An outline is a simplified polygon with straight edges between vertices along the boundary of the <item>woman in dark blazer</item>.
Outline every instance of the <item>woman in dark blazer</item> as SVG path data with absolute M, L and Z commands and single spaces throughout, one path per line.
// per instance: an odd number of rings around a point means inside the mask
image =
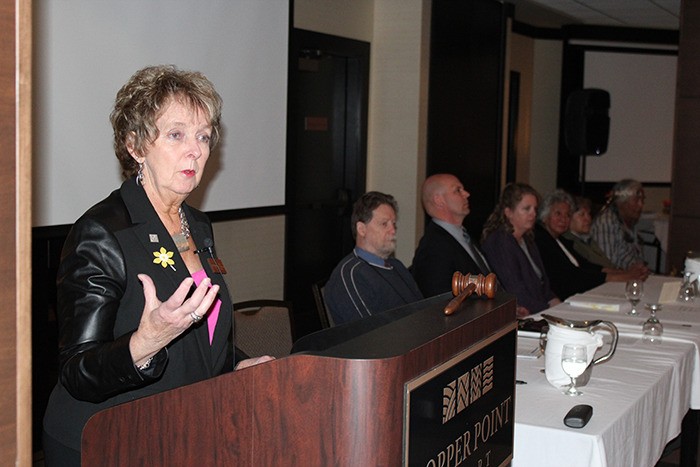
M 86 212 L 72 227 L 63 249 L 58 274 L 59 380 L 51 395 L 44 420 L 44 451 L 47 465 L 80 465 L 81 432 L 89 417 L 101 409 L 209 378 L 233 369 L 231 300 L 223 279 L 206 259 L 215 258 L 211 225 L 204 214 L 186 205 L 184 200 L 198 186 L 210 151 L 218 140 L 222 101 L 210 82 L 201 73 L 181 71 L 171 66 L 157 66 L 138 71 L 118 93 L 111 117 L 115 151 L 126 180 L 121 187 Z M 247 366 L 270 358 L 264 358 L 243 363 Z
M 589 262 L 575 252 L 567 239 L 561 237 L 569 228 L 574 203 L 572 197 L 563 190 L 555 190 L 546 195 L 539 213 L 539 222 L 535 229 L 535 241 L 539 250 L 553 290 L 561 299 L 565 299 L 577 293 L 581 293 L 602 284 L 606 279 L 606 275 L 602 268 Z
M 535 228 L 535 242 L 538 248 L 553 291 L 558 297 L 565 299 L 577 293 L 582 293 L 607 281 L 625 282 L 633 279 L 643 280 L 647 277 L 639 269 L 632 269 L 627 271 L 611 268 L 604 268 L 587 260 L 576 251 L 572 242 L 563 235 L 570 229 L 572 214 L 574 210 L 574 200 L 568 193 L 560 189 L 548 193 L 545 197 L 539 212 L 539 222 Z
M 515 295 L 517 301 L 516 312 L 519 317 L 538 312 L 561 302 L 551 289 L 538 249 L 534 242 L 532 232 L 537 219 L 538 194 L 530 185 L 519 183 L 511 183 L 505 187 L 498 203 L 493 212 L 487 220 L 482 233 L 482 248 L 491 266 L 505 290 Z

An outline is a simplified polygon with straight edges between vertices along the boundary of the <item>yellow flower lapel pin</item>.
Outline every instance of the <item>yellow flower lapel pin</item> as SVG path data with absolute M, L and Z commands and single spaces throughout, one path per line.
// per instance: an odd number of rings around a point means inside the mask
M 175 263 L 172 258 L 174 254 L 173 252 L 167 250 L 162 246 L 159 251 L 152 252 L 155 257 L 153 260 L 153 264 L 160 264 L 164 268 L 169 267 L 175 271 L 177 270 L 173 266 Z

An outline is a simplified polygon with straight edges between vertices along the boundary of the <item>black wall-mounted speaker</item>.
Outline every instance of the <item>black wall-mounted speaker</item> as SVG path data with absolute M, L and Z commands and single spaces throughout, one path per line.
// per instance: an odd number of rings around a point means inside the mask
M 610 94 L 604 90 L 591 88 L 574 91 L 568 96 L 565 113 L 565 143 L 569 151 L 575 156 L 593 155 L 600 156 L 606 152 L 608 143 L 610 121 L 608 112 L 610 107 Z

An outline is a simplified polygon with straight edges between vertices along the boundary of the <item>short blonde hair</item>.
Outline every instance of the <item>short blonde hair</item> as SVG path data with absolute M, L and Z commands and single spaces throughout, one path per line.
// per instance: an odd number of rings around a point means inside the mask
M 156 121 L 172 100 L 178 100 L 195 110 L 204 112 L 212 128 L 212 133 L 209 145 L 210 149 L 214 148 L 220 137 L 222 99 L 208 79 L 200 72 L 179 70 L 173 65 L 161 65 L 147 67 L 137 71 L 117 93 L 114 108 L 109 116 L 114 134 L 114 149 L 121 166 L 123 176 L 127 178 L 136 175 L 139 166 L 127 149 L 127 142 L 131 137 L 136 152 L 140 155 L 144 154 L 147 146 L 155 141 L 158 136 Z

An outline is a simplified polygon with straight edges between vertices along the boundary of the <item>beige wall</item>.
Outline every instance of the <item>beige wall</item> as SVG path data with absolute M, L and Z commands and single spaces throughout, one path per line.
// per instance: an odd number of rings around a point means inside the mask
M 424 218 L 420 200 L 420 186 L 425 176 L 429 50 L 430 0 L 361 0 L 350 2 L 346 0 L 295 0 L 293 27 L 370 42 L 371 47 L 367 179 L 367 189 L 388 192 L 397 198 L 400 208 L 397 257 L 407 265 L 411 264 L 415 247 L 422 234 Z M 273 297 L 274 293 L 283 294 L 284 221 L 280 218 L 256 219 L 254 229 L 247 225 L 247 221 L 234 221 L 216 224 L 217 248 L 231 271 L 228 278 L 235 301 L 253 298 Z M 248 253 L 279 251 L 279 257 L 268 254 L 254 258 L 242 251 L 244 244 Z M 263 230 L 269 233 L 263 238 L 257 234 Z M 527 83 L 531 73 L 521 78 Z M 519 56 L 521 48 L 515 48 L 515 55 Z M 530 167 L 527 158 L 522 167 Z M 237 276 L 237 271 L 247 272 Z M 527 171 L 523 177 L 530 177 Z
M 517 144 L 517 180 L 531 184 L 543 195 L 556 187 L 556 176 L 558 152 L 560 95 L 563 43 L 558 40 L 550 40 L 534 39 L 513 33 L 510 35 L 509 50 L 510 70 L 519 71 L 521 81 L 519 119 L 519 130 Z M 663 208 L 663 201 L 670 198 L 670 189 L 665 187 L 647 187 L 645 208 L 646 212 L 660 212 Z
M 508 59 L 510 64 L 510 70 L 518 72 L 520 76 L 520 85 L 517 140 L 516 141 L 516 180 L 526 183 L 530 182 L 531 133 L 532 95 L 532 85 L 534 62 L 534 40 L 518 34 L 510 34 Z
M 388 192 L 398 199 L 400 210 L 397 257 L 409 266 L 416 245 L 422 234 L 423 217 L 419 189 L 425 174 L 429 48 L 430 0 L 295 0 L 293 27 L 369 42 L 371 47 L 368 144 L 367 189 Z M 529 183 L 543 193 L 555 188 L 559 131 L 559 109 L 562 50 L 562 41 L 534 39 L 512 33 L 509 39 L 509 68 L 520 72 L 521 83 L 518 146 L 517 180 Z M 217 233 L 217 243 L 221 256 L 248 273 L 239 277 L 231 276 L 232 292 L 236 300 L 261 297 L 255 295 L 281 293 L 283 285 L 284 227 L 283 218 L 263 218 L 255 221 L 256 228 L 250 230 L 245 221 L 234 221 L 216 227 L 227 231 L 224 242 L 236 236 L 226 252 L 222 251 L 222 235 Z M 257 258 L 241 255 L 239 244 L 251 251 L 279 252 L 278 258 L 267 254 Z M 270 234 L 264 238 L 258 238 L 258 232 L 264 230 Z M 264 283 L 270 279 L 273 286 L 265 288 Z
M 389 193 L 396 197 L 400 207 L 399 230 L 396 256 L 407 265 L 411 263 L 415 247 L 422 233 L 423 215 L 419 200 L 419 188 L 425 175 L 425 162 L 427 102 L 430 0 L 364 0 L 353 2 L 345 0 L 296 0 L 294 15 L 294 27 L 370 42 L 371 46 L 367 179 L 367 190 L 376 190 Z
M 285 220 L 283 215 L 214 223 L 213 227 L 217 253 L 224 263 L 228 271 L 225 278 L 234 302 L 257 299 L 284 299 L 284 256 Z
M 256 299 L 282 299 L 284 294 L 285 216 L 266 217 L 213 223 L 217 252 L 224 262 L 228 271 L 226 278 L 234 302 Z M 372 38 L 374 0 L 323 0 L 294 0 L 293 25 L 297 28 L 370 42 Z
M 510 33 L 508 42 L 506 83 L 508 83 L 510 71 L 517 71 L 520 75 L 518 130 L 516 143 L 516 181 L 530 184 L 543 194 L 556 188 L 559 128 L 559 98 L 560 94 L 562 42 L 557 40 L 544 40 L 534 39 L 515 33 Z M 507 114 L 504 114 L 504 122 L 508 121 Z M 504 99 L 509 97 L 507 92 Z
M 411 264 L 416 245 L 422 235 L 423 217 L 419 191 L 425 175 L 425 162 L 427 123 L 427 91 L 428 87 L 430 2 L 421 0 L 377 0 L 375 4 L 373 41 L 371 47 L 369 123 L 367 189 L 391 193 L 398 200 L 400 212 L 396 256 L 407 265 Z
M 532 95 L 532 110 L 531 119 L 529 183 L 542 194 L 556 188 L 556 177 L 559 139 L 560 99 L 562 52 L 563 45 L 561 41 L 547 40 L 534 40 L 533 60 Z
M 429 48 L 430 0 L 295 0 L 293 27 L 369 42 L 371 46 L 367 178 L 367 189 L 388 192 L 397 198 L 400 208 L 397 257 L 407 265 L 411 264 L 415 246 L 422 235 L 423 217 L 419 189 L 425 174 Z M 521 81 L 516 180 L 529 183 L 543 193 L 555 188 L 558 147 L 560 86 L 562 51 L 562 41 L 534 39 L 511 33 L 509 40 L 509 69 L 519 71 Z M 235 301 L 257 298 L 277 298 L 283 295 L 284 253 L 284 217 L 278 217 L 220 223 L 215 225 L 219 253 L 231 271 L 228 278 Z

